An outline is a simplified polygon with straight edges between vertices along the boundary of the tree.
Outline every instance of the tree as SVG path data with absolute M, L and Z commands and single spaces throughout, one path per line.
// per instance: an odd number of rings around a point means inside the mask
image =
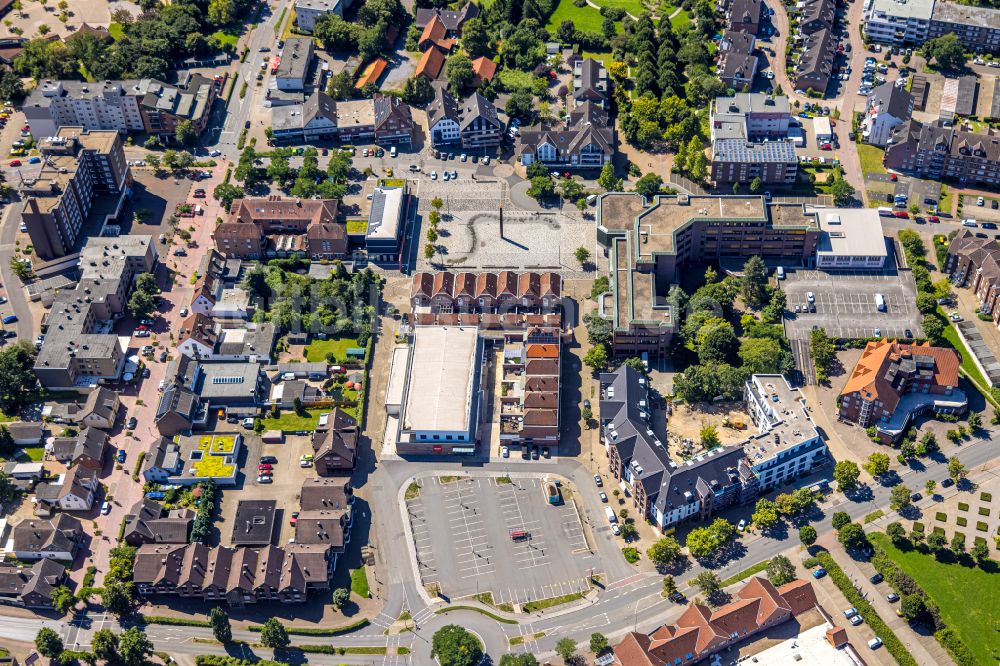
M 467 19 L 462 28 L 461 41 L 463 47 L 471 58 L 476 58 L 486 55 L 489 48 L 489 37 L 482 19 L 478 17 Z
M 760 177 L 756 177 L 751 181 L 750 186 L 750 192 L 755 194 L 760 191 L 762 185 L 762 181 Z
M 472 85 L 474 78 L 472 64 L 468 56 L 460 53 L 448 57 L 445 69 L 451 92 L 456 95 L 462 95 L 464 90 Z
M 531 186 L 526 193 L 540 202 L 545 199 L 554 195 L 554 188 L 552 180 L 550 176 L 546 175 L 544 176 L 536 176 L 530 179 Z
M 106 580 L 101 593 L 102 603 L 107 610 L 120 618 L 127 617 L 131 615 L 134 609 L 134 603 L 135 595 L 133 582 L 107 582 Z
M 947 539 L 943 533 L 935 532 L 931 532 L 927 537 L 926 542 L 931 551 L 937 551 L 943 549 L 947 543 Z
M 933 479 L 928 479 L 925 483 L 925 492 L 929 495 L 933 495 L 936 491 L 937 482 Z
M 432 259 L 436 253 L 436 248 L 432 243 L 427 243 L 424 247 L 424 255 L 427 260 Z
M 838 511 L 833 514 L 831 521 L 833 528 L 838 531 L 851 522 L 851 519 L 849 514 L 843 511 Z
M 669 597 L 673 595 L 678 591 L 676 581 L 672 575 L 668 575 L 663 577 L 663 594 Z
M 976 542 L 970 550 L 970 554 L 977 562 L 981 564 L 985 562 L 989 559 L 989 546 L 984 542 Z
M 956 483 L 967 476 L 967 470 L 964 464 L 956 457 L 952 457 L 948 463 L 948 472 L 951 479 Z
M 738 347 L 739 341 L 731 324 L 727 322 L 718 322 L 702 326 L 697 335 L 697 340 L 699 359 L 701 363 L 718 362 L 728 362 Z
M 708 424 L 700 429 L 700 444 L 706 449 L 712 449 L 721 445 L 721 441 L 718 434 L 717 428 L 713 425 Z
M 966 62 L 965 49 L 959 37 L 953 33 L 948 33 L 940 37 L 925 42 L 921 50 L 923 55 L 929 62 L 934 61 L 939 68 L 946 70 L 954 70 L 962 68 Z
M 290 642 L 286 629 L 277 618 L 272 617 L 265 621 L 261 631 L 261 643 L 266 647 L 277 649 L 283 648 L 288 646 Z
M 976 430 L 982 427 L 982 419 L 981 415 L 977 412 L 970 412 L 967 419 L 968 425 L 972 430 Z
M 754 525 L 763 530 L 767 530 L 776 525 L 779 520 L 778 508 L 775 502 L 766 498 L 760 498 L 757 502 L 753 513 L 751 519 Z
M 789 559 L 783 555 L 776 555 L 770 560 L 766 569 L 768 579 L 774 586 L 780 586 L 792 581 L 796 578 L 796 574 L 795 567 Z
M 185 146 L 193 145 L 197 139 L 197 133 L 191 121 L 186 119 L 179 120 L 175 127 L 175 138 L 178 143 Z M 215 2 L 219 0 L 211 0 Z
M 132 627 L 122 632 L 119 638 L 119 654 L 121 659 L 125 666 L 141 666 L 146 663 L 147 657 L 153 653 L 153 645 L 142 629 L 138 627 Z
M 753 255 L 745 262 L 741 282 L 741 290 L 744 301 L 752 307 L 758 307 L 763 303 L 767 293 L 767 269 L 762 259 L 758 255 Z
M 210 612 L 209 617 L 214 637 L 224 644 L 232 642 L 232 631 L 228 613 L 219 606 L 213 606 Z
M 57 632 L 44 626 L 36 635 L 35 642 L 36 648 L 41 655 L 52 659 L 57 658 L 64 648 L 62 639 Z
M 208 4 L 207 15 L 208 21 L 215 26 L 225 26 L 233 21 L 235 9 L 235 5 L 234 0 L 211 0 Z
M 905 538 L 905 528 L 898 522 L 893 522 L 886 526 L 886 533 L 890 538 L 894 544 L 901 543 Z
M 736 535 L 736 528 L 724 518 L 716 518 L 709 526 L 697 528 L 690 531 L 686 540 L 686 545 L 691 555 L 697 558 L 705 558 L 719 553 Z
M 60 613 L 65 614 L 71 610 L 75 604 L 76 600 L 71 590 L 64 585 L 60 585 L 52 590 L 51 595 L 53 606 Z
M 847 551 L 858 550 L 865 546 L 868 542 L 867 538 L 861 525 L 854 523 L 850 523 L 841 528 L 838 534 L 838 539 Z
M 338 609 L 342 609 L 346 606 L 350 599 L 350 590 L 347 588 L 341 587 L 343 588 L 338 588 L 334 591 L 332 599 L 333 605 Z
M 607 162 L 603 167 L 597 181 L 599 186 L 606 192 L 621 191 L 621 179 L 616 177 L 613 166 L 611 162 Z
M 867 457 L 867 461 L 863 466 L 864 470 L 874 477 L 880 477 L 884 475 L 889 471 L 890 465 L 890 459 L 888 455 L 884 453 L 876 452 Z
M 91 643 L 92 650 L 99 659 L 108 662 L 112 662 L 117 661 L 119 653 L 119 640 L 117 635 L 111 629 L 101 629 L 94 633 Z
M 220 205 L 224 211 L 228 211 L 231 207 L 234 200 L 245 197 L 245 193 L 243 189 L 229 183 L 221 183 L 213 189 L 213 197 L 220 202 Z
M 586 264 L 591 258 L 591 252 L 586 248 L 581 246 L 577 248 L 574 252 L 574 256 L 578 263 L 582 265 Z
M 843 460 L 836 463 L 834 470 L 834 480 L 837 482 L 839 490 L 846 492 L 855 488 L 860 477 L 860 471 L 856 463 L 852 461 Z
M 738 355 L 746 372 L 753 374 L 775 374 L 788 370 L 789 360 L 794 365 L 794 361 L 784 349 L 779 341 L 772 338 L 748 338 L 740 341 Z
M 707 596 L 710 596 L 719 591 L 722 586 L 721 578 L 715 573 L 711 571 L 702 571 L 693 579 L 693 583 L 698 587 L 701 592 Z
M 521 653 L 519 654 L 509 653 L 502 656 L 499 661 L 499 666 L 539 666 L 539 662 L 535 656 L 529 653 Z
M 654 172 L 649 172 L 637 180 L 635 184 L 635 191 L 650 200 L 655 195 L 662 191 L 663 181 L 661 177 Z
M 931 454 L 940 450 L 935 434 L 932 432 L 926 432 L 920 441 L 920 444 L 924 454 Z
M 906 620 L 912 622 L 923 616 L 926 611 L 926 605 L 922 596 L 918 594 L 904 594 L 900 601 L 900 613 Z
M 600 371 L 608 368 L 608 356 L 606 348 L 603 344 L 598 344 L 591 348 L 584 357 L 583 363 L 595 371 Z
M 37 379 L 31 369 L 34 365 L 37 354 L 33 346 L 23 341 L 12 345 L 0 351 L 0 410 L 9 414 L 14 413 L 31 400 L 37 386 Z
M 810 525 L 805 525 L 799 528 L 799 537 L 802 544 L 808 547 L 815 543 L 818 535 L 816 529 Z
M 953 535 L 950 544 L 950 549 L 953 554 L 957 556 L 965 552 L 965 536 L 961 533 L 957 533 Z
M 523 89 L 519 89 L 512 93 L 504 108 L 506 114 L 511 118 L 517 118 L 523 121 L 527 121 L 532 117 L 534 97 L 531 92 Z
M 608 639 L 602 633 L 593 633 L 590 638 L 590 651 L 595 654 L 599 654 L 608 649 L 609 645 Z
M 483 655 L 482 646 L 478 639 L 461 626 L 450 624 L 441 628 L 433 635 L 431 656 L 436 657 L 441 666 L 473 666 L 479 663 Z
M 943 338 L 943 333 L 946 327 L 939 317 L 934 314 L 926 314 L 922 320 L 922 327 L 928 340 L 933 345 L 940 345 Z
M 855 188 L 849 183 L 841 177 L 835 176 L 830 185 L 830 194 L 833 196 L 835 204 L 839 206 L 844 206 L 850 203 L 855 193 Z
M 584 197 L 585 191 L 582 183 L 576 179 L 563 177 L 560 181 L 559 184 L 561 196 L 565 199 L 570 200 L 578 200 Z
M 157 297 L 160 291 L 157 285 L 155 276 L 151 273 L 141 273 L 137 279 L 131 296 L 129 302 L 129 308 L 133 316 L 137 319 L 145 319 L 149 317 L 156 305 Z
M 900 511 L 911 506 L 911 491 L 905 484 L 899 484 L 892 487 L 890 494 L 890 508 L 895 511 Z
M 271 156 L 271 160 L 266 170 L 267 177 L 272 181 L 281 185 L 291 178 L 293 172 L 289 162 L 288 158 L 282 155 Z
M 682 548 L 680 543 L 672 536 L 664 536 L 647 549 L 647 556 L 652 563 L 659 568 L 668 567 L 676 562 L 678 558 L 682 556 Z
M 563 44 L 571 44 L 575 41 L 576 35 L 576 29 L 573 20 L 565 20 L 558 26 L 554 34 L 554 38 Z

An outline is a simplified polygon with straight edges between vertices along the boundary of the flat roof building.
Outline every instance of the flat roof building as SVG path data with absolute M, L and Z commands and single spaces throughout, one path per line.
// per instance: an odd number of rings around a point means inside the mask
M 886 264 L 887 252 L 880 217 L 876 209 L 806 207 L 806 213 L 815 215 L 821 230 L 819 241 L 816 252 L 816 266 L 821 269 L 880 269 Z
M 233 520 L 233 529 L 231 541 L 233 546 L 263 546 L 270 545 L 275 525 L 275 516 L 277 504 L 276 500 L 240 500 Z
M 374 190 L 365 239 L 370 261 L 396 261 L 399 257 L 400 245 L 406 221 L 405 208 L 407 193 L 405 187 L 379 187 Z
M 311 38 L 293 37 L 286 40 L 275 75 L 275 82 L 278 89 L 284 91 L 303 91 L 313 55 L 314 46 Z
M 400 438 L 396 449 L 403 453 L 454 453 L 456 448 L 474 448 L 478 424 L 479 388 L 482 345 L 477 326 L 419 326 L 414 329 L 412 349 L 409 359 L 407 386 L 400 421 Z

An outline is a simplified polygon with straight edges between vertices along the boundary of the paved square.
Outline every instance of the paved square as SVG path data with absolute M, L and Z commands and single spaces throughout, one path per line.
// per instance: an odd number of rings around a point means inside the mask
M 421 578 L 424 584 L 439 584 L 444 595 L 453 599 L 491 591 L 495 603 L 521 603 L 589 590 L 588 577 L 599 561 L 588 549 L 582 525 L 575 504 L 571 499 L 559 506 L 549 506 L 543 495 L 541 479 L 513 479 L 512 483 L 499 482 L 496 477 L 452 480 L 448 477 L 435 477 L 422 480 L 420 496 L 407 504 Z M 510 534 L 517 529 L 528 534 L 526 539 L 515 541 Z
M 583 219 L 575 209 L 568 213 L 554 209 L 540 212 L 517 210 L 509 201 L 505 181 L 432 181 L 425 178 L 419 180 L 417 186 L 421 247 L 429 226 L 427 219 L 434 197 L 440 197 L 443 203 L 441 211 L 443 219 L 438 228 L 438 254 L 430 263 L 421 253 L 418 262 L 418 270 L 434 270 L 442 264 L 452 271 L 513 270 L 547 270 L 576 273 L 582 270 L 574 255 L 576 248 L 583 247 L 595 252 L 594 223 Z M 501 238 L 499 212 L 501 201 L 504 205 L 504 232 Z

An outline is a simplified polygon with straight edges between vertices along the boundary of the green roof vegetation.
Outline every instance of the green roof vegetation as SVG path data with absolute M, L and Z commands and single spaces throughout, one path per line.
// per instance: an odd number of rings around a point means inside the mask
M 235 465 L 226 463 L 223 457 L 210 455 L 205 457 L 199 461 L 195 461 L 191 463 L 197 477 L 205 478 L 214 477 L 230 477 L 234 475 L 236 470 Z

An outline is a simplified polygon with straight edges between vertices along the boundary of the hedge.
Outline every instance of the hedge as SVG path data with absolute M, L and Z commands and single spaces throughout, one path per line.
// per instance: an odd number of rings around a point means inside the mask
M 945 628 L 938 631 L 934 634 L 935 639 L 943 646 L 954 660 L 958 666 L 976 666 L 976 661 L 969 648 L 965 645 L 957 634 L 951 628 Z
M 269 660 L 257 660 L 251 661 L 228 656 L 214 655 L 198 655 L 195 662 L 197 666 L 288 666 L 285 662 Z
M 285 627 L 286 633 L 290 635 L 332 636 L 348 633 L 369 625 L 369 618 L 361 618 L 361 619 L 349 625 L 333 628 L 297 627 Z M 255 632 L 261 632 L 264 626 L 260 625 L 249 625 L 248 630 Z
M 132 475 L 133 482 L 138 482 L 141 469 L 146 453 L 145 451 L 139 453 L 136 462 Z
M 876 635 L 880 637 L 886 649 L 893 657 L 900 666 L 918 666 L 917 662 L 899 639 L 884 622 L 867 600 L 862 597 L 849 578 L 843 571 L 828 552 L 817 553 L 817 557 L 833 581 L 852 605 L 857 609 Z
M 315 653 L 335 655 L 352 654 L 377 655 L 385 655 L 387 652 L 387 647 L 383 646 L 346 646 L 318 645 L 297 645 L 291 647 L 306 653 Z

